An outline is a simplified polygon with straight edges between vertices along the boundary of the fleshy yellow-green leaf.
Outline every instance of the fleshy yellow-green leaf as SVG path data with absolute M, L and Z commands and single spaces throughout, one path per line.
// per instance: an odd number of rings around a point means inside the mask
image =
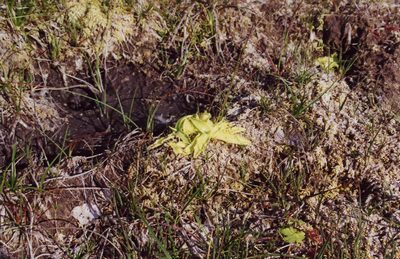
M 207 121 L 211 119 L 211 114 L 207 112 L 203 112 L 205 113 L 201 113 L 195 117 L 198 117 L 200 120 Z
M 283 235 L 283 240 L 288 243 L 301 243 L 305 238 L 305 233 L 292 227 L 287 227 L 289 228 L 283 228 L 278 231 Z
M 167 142 L 168 144 L 173 150 L 175 154 L 184 156 L 191 155 L 195 157 L 199 156 L 203 152 L 204 152 L 210 140 L 214 139 L 223 141 L 230 144 L 247 145 L 251 144 L 250 140 L 238 134 L 244 131 L 244 128 L 232 126 L 228 121 L 222 120 L 215 124 L 211 119 L 211 114 L 206 112 L 200 114 L 184 116 L 180 119 L 172 129 L 172 133 L 166 137 L 158 139 L 158 140 L 148 148 L 152 149 L 160 146 Z
M 175 134 L 175 136 L 181 140 L 181 141 L 187 145 L 189 145 L 191 141 L 188 135 L 181 131 L 177 131 Z
M 202 133 L 206 133 L 210 132 L 213 128 L 214 127 L 214 123 L 209 119 L 205 116 L 201 116 L 205 119 L 201 119 L 201 118 L 197 116 L 193 118 L 190 118 L 190 121 L 197 130 Z
M 248 139 L 242 136 L 232 133 L 228 130 L 222 130 L 224 131 L 219 131 L 214 134 L 213 133 L 213 138 L 223 141 L 230 144 L 245 145 L 249 145 L 252 143 Z
M 175 135 L 171 135 L 171 134 L 166 137 L 160 138 L 153 143 L 153 144 L 148 147 L 148 149 L 154 149 L 162 145 L 175 137 L 173 136 Z
M 187 146 L 187 144 L 181 141 L 177 142 L 172 142 L 171 140 L 168 145 L 172 148 L 174 153 L 178 155 L 181 155 L 186 156 L 190 154 L 191 153 L 186 152 L 185 149 Z
M 193 115 L 189 115 L 180 119 L 176 124 L 175 130 L 179 132 L 181 132 L 187 135 L 190 135 L 196 133 L 197 129 L 195 128 L 191 122 Z
M 193 154 L 193 157 L 198 157 L 205 149 L 210 139 L 210 138 L 209 134 L 200 134 L 196 136 L 193 141 L 190 145 L 186 147 L 185 151 Z
M 249 140 L 244 137 L 240 135 L 237 134 L 246 130 L 240 127 L 233 127 L 226 121 L 221 121 L 216 125 L 216 129 L 212 134 L 212 138 L 223 141 L 227 143 L 241 145 L 250 145 L 251 143 Z

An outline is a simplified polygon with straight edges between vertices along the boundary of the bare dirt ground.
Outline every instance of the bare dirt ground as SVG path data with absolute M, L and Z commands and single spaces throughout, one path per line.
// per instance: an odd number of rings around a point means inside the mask
M 400 4 L 396 1 L 255 1 L 250 0 L 170 1 L 159 0 L 123 1 L 78 0 L 70 1 L 25 1 L 0 2 L 0 258 L 338 258 L 400 258 Z M 175 155 L 167 146 L 152 150 L 147 149 L 182 116 L 208 110 L 215 118 L 224 118 L 247 130 L 243 133 L 253 144 L 245 147 L 212 142 L 201 156 L 194 158 Z M 288 237 L 282 230 L 291 228 L 295 233 Z

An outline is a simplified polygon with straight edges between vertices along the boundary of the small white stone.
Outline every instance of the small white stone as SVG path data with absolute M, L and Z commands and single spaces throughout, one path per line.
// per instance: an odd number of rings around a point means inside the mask
M 99 209 L 97 205 L 85 203 L 84 204 L 80 206 L 76 206 L 72 211 L 71 213 L 74 218 L 79 221 L 80 225 L 85 225 L 87 224 L 94 219 L 98 218 L 101 214 Z

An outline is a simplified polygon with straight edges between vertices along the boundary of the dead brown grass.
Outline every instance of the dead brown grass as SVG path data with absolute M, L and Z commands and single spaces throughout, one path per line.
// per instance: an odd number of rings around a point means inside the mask
M 179 1 L 171 3 L 166 1 L 113 2 L 80 0 L 66 3 L 54 1 L 27 1 L 25 8 L 18 2 L 0 6 L 4 18 L 0 22 L 0 257 L 99 258 L 194 258 L 302 258 L 399 258 L 400 190 L 400 130 L 398 104 L 399 29 L 398 5 L 387 1 L 380 5 L 362 2 L 352 6 L 345 1 L 313 4 L 304 1 L 263 3 L 255 1 Z M 196 159 L 176 156 L 166 148 L 149 151 L 147 147 L 181 115 L 207 110 L 245 128 L 252 145 L 244 148 L 213 142 L 202 156 Z M 328 55 L 338 53 L 340 70 L 324 71 L 314 64 L 315 58 Z M 291 226 L 305 233 L 305 240 L 298 244 L 285 243 L 279 229 Z

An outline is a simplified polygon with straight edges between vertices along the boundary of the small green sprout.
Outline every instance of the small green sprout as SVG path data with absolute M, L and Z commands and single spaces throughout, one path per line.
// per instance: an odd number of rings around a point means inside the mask
M 167 136 L 159 139 L 148 148 L 150 149 L 154 149 L 166 143 L 172 148 L 175 154 L 184 156 L 193 155 L 193 157 L 198 157 L 205 149 L 210 140 L 214 139 L 223 141 L 227 143 L 241 145 L 250 145 L 251 141 L 238 134 L 244 131 L 244 128 L 232 126 L 227 120 L 222 120 L 218 122 L 213 122 L 211 119 L 211 114 L 207 112 L 198 114 L 185 116 L 178 120 L 175 127 L 171 128 L 173 132 Z
M 279 233 L 283 235 L 283 240 L 288 243 L 295 243 L 300 244 L 305 238 L 305 233 L 292 227 L 289 227 L 285 228 L 281 228 L 279 231 Z

